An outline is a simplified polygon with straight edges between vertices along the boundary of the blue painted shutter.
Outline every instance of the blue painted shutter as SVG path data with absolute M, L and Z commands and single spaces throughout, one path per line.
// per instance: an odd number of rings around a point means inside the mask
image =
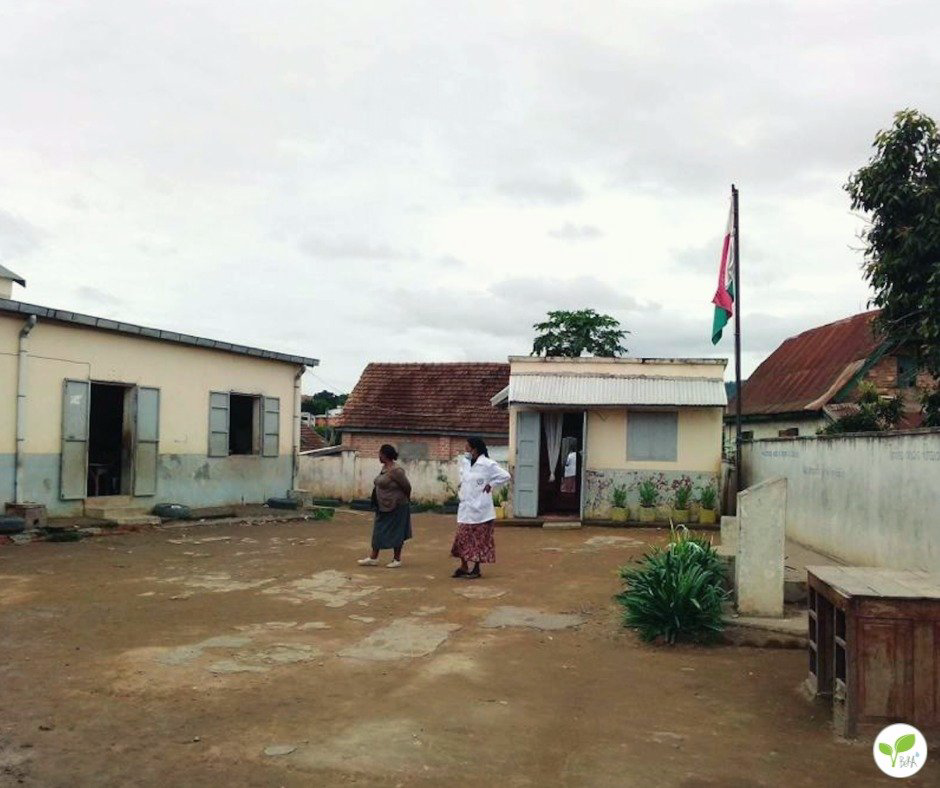
M 229 457 L 229 392 L 209 392 L 209 416 L 208 457 Z
M 87 492 L 87 464 L 89 425 L 90 387 L 89 380 L 64 380 L 63 395 L 62 447 L 60 462 L 60 496 L 62 500 L 85 499 Z
M 531 411 L 522 411 L 517 414 L 516 429 L 516 461 L 513 491 L 513 515 L 521 517 L 538 517 L 539 456 L 540 448 L 540 413 Z
M 158 388 L 138 387 L 135 391 L 136 408 L 135 413 L 134 485 L 133 492 L 135 496 L 154 496 L 157 491 L 157 472 L 159 441 L 159 424 L 160 392 Z
M 279 451 L 280 406 L 278 398 L 264 397 L 262 404 L 262 456 L 269 457 L 278 457 Z

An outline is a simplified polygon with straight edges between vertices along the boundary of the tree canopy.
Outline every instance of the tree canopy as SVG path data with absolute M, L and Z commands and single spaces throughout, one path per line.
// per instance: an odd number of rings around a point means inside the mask
M 934 120 L 920 112 L 908 109 L 897 113 L 892 128 L 877 133 L 874 144 L 875 152 L 869 162 L 852 175 L 845 187 L 851 197 L 853 209 L 864 211 L 871 218 L 863 236 L 865 243 L 864 275 L 874 290 L 873 304 L 883 309 L 878 326 L 887 339 L 901 345 L 914 345 L 918 351 L 918 364 L 936 379 L 940 379 L 940 133 Z M 927 392 L 924 399 L 928 424 L 940 424 L 940 394 Z
M 312 395 L 302 397 L 302 411 L 314 414 L 322 414 L 331 409 L 344 404 L 348 396 L 347 394 L 336 394 L 327 390 L 323 390 Z
M 585 354 L 601 357 L 615 357 L 625 354 L 627 350 L 623 343 L 628 331 L 624 330 L 616 319 L 608 315 L 599 314 L 593 308 L 573 311 L 564 311 L 560 310 L 548 312 L 547 320 L 533 325 L 537 333 L 533 344 L 532 355 L 539 355 L 565 357 L 578 357 Z

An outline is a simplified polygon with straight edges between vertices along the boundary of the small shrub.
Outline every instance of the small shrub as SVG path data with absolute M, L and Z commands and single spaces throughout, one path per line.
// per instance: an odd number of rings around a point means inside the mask
M 328 520 L 332 520 L 336 509 L 327 507 L 318 507 L 313 510 L 313 519 L 319 521 Z
M 675 501 L 675 509 L 680 510 L 686 510 L 689 508 L 689 504 L 692 492 L 692 488 L 691 484 L 682 484 L 676 487 L 674 499 Z
M 646 507 L 655 507 L 659 499 L 659 491 L 652 479 L 647 479 L 639 484 L 638 491 L 641 506 Z
M 723 606 L 729 597 L 724 585 L 724 565 L 708 540 L 692 537 L 686 529 L 674 532 L 667 548 L 655 548 L 643 557 L 640 567 L 623 567 L 620 573 L 626 588 L 616 597 L 624 609 L 624 625 L 636 630 L 644 640 L 651 641 L 661 636 L 670 645 L 680 641 L 707 642 L 713 640 L 724 628 Z
M 713 510 L 716 508 L 717 498 L 717 489 L 712 485 L 710 484 L 699 489 L 699 502 L 702 508 L 708 510 Z
M 452 504 L 459 503 L 458 491 L 450 481 L 446 474 L 442 471 L 440 471 L 436 479 L 443 484 L 448 495 L 444 502 L 447 504 Z
M 612 491 L 612 503 L 615 508 L 626 508 L 627 504 L 627 493 L 628 495 L 627 486 L 615 486 Z
M 495 489 L 492 494 L 494 506 L 502 506 L 508 499 L 508 486 L 503 486 Z

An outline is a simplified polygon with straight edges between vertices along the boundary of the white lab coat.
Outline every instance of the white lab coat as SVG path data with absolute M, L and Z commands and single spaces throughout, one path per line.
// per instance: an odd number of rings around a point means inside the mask
M 484 491 L 487 485 L 494 488 L 508 483 L 511 478 L 509 473 L 493 460 L 481 455 L 472 465 L 464 455 L 458 459 L 459 467 L 459 503 L 457 521 L 462 524 L 476 524 L 488 522 L 495 519 L 495 512 L 491 492 Z

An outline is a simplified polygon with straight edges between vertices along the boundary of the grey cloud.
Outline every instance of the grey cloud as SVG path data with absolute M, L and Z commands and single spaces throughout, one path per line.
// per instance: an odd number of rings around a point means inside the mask
M 386 244 L 374 243 L 364 239 L 348 237 L 338 238 L 326 238 L 308 234 L 299 240 L 298 247 L 304 254 L 315 258 L 327 260 L 393 260 L 405 258 L 409 255 Z
M 466 267 L 467 263 L 463 260 L 453 255 L 445 254 L 436 258 L 436 262 L 442 267 L 450 269 L 461 269 Z
M 42 232 L 24 219 L 6 211 L 0 209 L 0 261 L 16 258 L 26 254 L 37 248 L 41 242 Z
M 604 233 L 598 227 L 588 224 L 577 225 L 568 221 L 563 226 L 549 231 L 548 235 L 559 240 L 572 241 L 592 240 L 603 237 Z
M 122 306 L 126 303 L 121 299 L 101 289 L 89 286 L 81 286 L 74 288 L 74 294 L 80 299 L 82 303 L 88 304 L 91 310 L 96 309 L 110 309 L 116 307 Z
M 507 180 L 498 184 L 497 192 L 504 196 L 524 204 L 535 204 L 558 205 L 575 203 L 583 199 L 585 195 L 583 188 L 573 179 L 569 177 L 557 178 L 534 178 L 530 177 Z

